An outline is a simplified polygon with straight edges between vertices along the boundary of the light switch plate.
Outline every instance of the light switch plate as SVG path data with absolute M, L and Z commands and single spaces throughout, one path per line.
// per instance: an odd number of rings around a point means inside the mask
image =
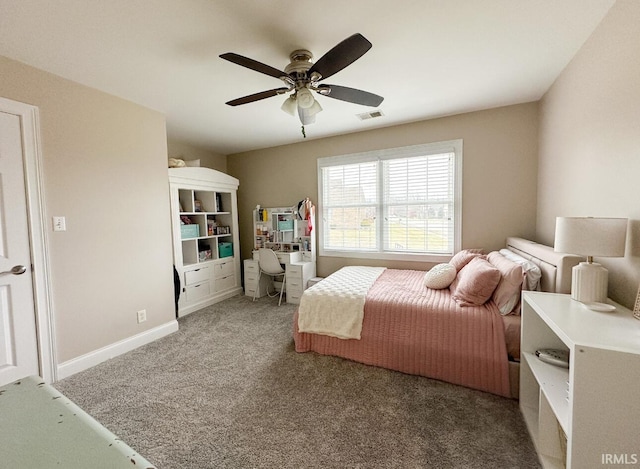
M 66 220 L 64 216 L 54 216 L 53 219 L 53 231 L 66 231 Z

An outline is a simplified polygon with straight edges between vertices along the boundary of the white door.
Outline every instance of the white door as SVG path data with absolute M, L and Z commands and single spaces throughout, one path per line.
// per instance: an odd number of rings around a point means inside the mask
M 31 256 L 23 155 L 23 123 L 20 116 L 1 109 L 0 114 L 0 386 L 28 375 L 38 375 L 40 371 L 32 273 L 32 263 Z

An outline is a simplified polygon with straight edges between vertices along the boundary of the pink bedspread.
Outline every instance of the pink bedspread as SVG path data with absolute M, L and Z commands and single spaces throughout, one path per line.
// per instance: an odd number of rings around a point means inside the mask
M 294 316 L 294 329 L 295 351 L 300 352 L 314 351 L 321 354 L 341 357 L 406 373 L 429 377 L 508 397 L 510 396 L 508 363 L 503 324 L 498 309 L 492 301 L 480 307 L 460 307 L 451 299 L 450 290 L 431 290 L 423 286 L 424 271 L 386 269 L 367 293 L 361 339 L 345 340 L 323 335 L 300 333 L 297 326 L 297 310 Z

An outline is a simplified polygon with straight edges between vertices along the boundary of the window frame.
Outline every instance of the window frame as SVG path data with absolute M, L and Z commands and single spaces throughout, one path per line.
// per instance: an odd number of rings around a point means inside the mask
M 318 235 L 319 255 L 329 257 L 358 258 L 428 262 L 446 262 L 453 254 L 461 249 L 462 225 L 462 187 L 463 139 L 445 141 L 385 149 L 328 157 L 318 158 L 317 163 L 318 191 Z M 329 249 L 325 248 L 324 237 L 323 178 L 322 169 L 326 167 L 412 157 L 438 154 L 450 152 L 454 154 L 454 192 L 453 196 L 454 218 L 453 252 L 445 254 L 427 253 L 412 253 L 388 251 L 384 251 L 382 239 L 378 251 L 362 251 Z M 377 209 L 379 215 L 383 210 L 383 193 L 378 192 Z M 382 178 L 382 171 L 379 170 L 377 180 L 378 191 L 382 191 L 383 187 Z M 380 237 L 380 232 L 375 235 Z

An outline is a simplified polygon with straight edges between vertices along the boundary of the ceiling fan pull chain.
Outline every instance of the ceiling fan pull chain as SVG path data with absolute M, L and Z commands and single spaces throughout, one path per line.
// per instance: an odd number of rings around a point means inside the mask
M 306 134 L 304 125 L 301 126 L 301 131 L 304 139 L 305 137 L 306 139 Z

